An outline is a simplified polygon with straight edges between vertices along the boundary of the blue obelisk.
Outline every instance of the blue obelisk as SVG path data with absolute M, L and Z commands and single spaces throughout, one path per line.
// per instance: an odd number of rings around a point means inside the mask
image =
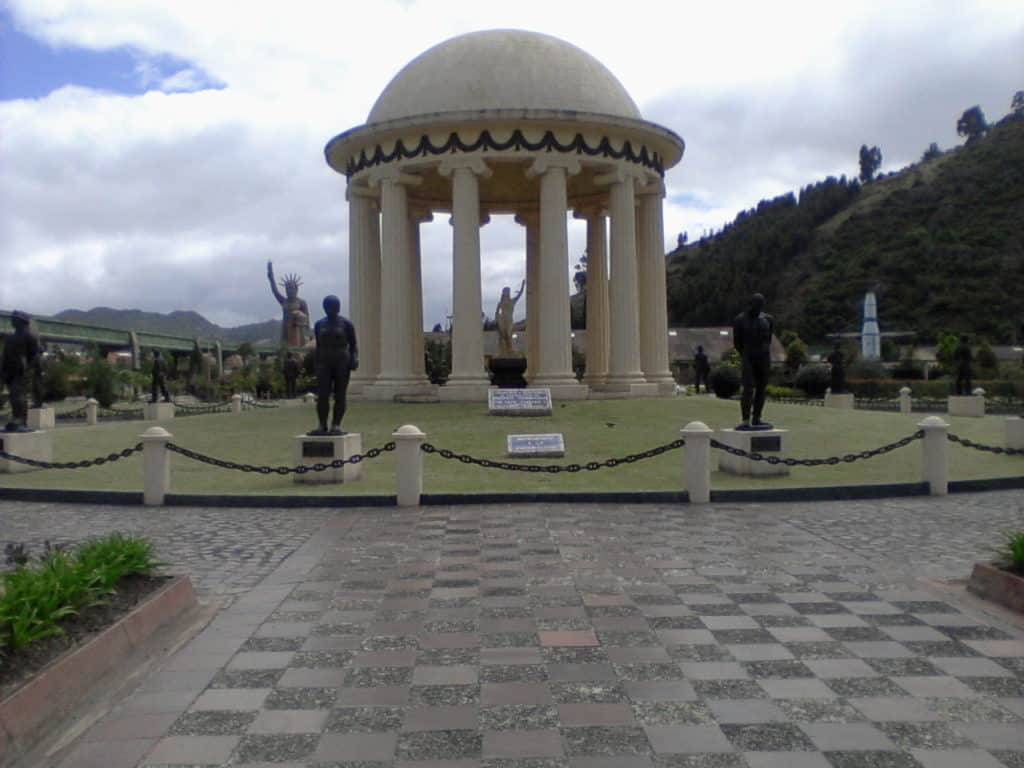
M 873 291 L 869 291 L 865 294 L 863 309 L 863 322 L 861 336 L 861 355 L 864 360 L 877 360 L 881 358 L 880 337 L 880 331 L 877 319 L 877 304 L 875 295 Z

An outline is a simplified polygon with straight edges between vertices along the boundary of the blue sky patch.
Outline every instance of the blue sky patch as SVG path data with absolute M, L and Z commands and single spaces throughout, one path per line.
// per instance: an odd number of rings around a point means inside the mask
M 130 95 L 141 94 L 151 90 L 192 91 L 225 87 L 219 82 L 188 61 L 169 55 L 152 55 L 127 47 L 99 51 L 75 47 L 55 48 L 19 31 L 14 25 L 8 12 L 0 11 L 0 100 L 27 98 L 41 98 L 67 84 Z

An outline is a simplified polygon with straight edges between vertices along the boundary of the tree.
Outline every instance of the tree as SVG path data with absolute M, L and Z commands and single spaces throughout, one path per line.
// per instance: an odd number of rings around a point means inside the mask
M 922 156 L 922 161 L 927 161 L 939 157 L 942 153 L 936 142 L 932 142 Z
M 859 155 L 860 173 L 859 178 L 863 183 L 867 183 L 871 181 L 875 173 L 881 165 L 882 159 L 882 154 L 880 149 L 876 146 L 869 148 L 865 145 L 861 146 Z
M 573 278 L 578 293 L 584 293 L 586 288 L 587 266 L 588 257 L 585 251 L 579 259 L 575 267 L 575 272 Z
M 982 137 L 988 129 L 988 126 L 980 106 L 976 105 L 966 110 L 965 110 L 957 122 L 957 131 L 958 135 L 966 137 L 968 145 L 973 143 Z
M 1024 90 L 1020 90 L 1013 95 L 1011 103 L 1011 114 L 1020 119 L 1024 119 Z
M 787 369 L 791 371 L 797 371 L 808 359 L 808 349 L 806 344 L 798 337 L 790 342 L 786 347 L 786 359 L 785 364 Z
M 247 367 L 248 361 L 255 353 L 253 346 L 250 342 L 246 341 L 239 345 L 237 349 L 237 353 L 242 359 L 243 367 Z

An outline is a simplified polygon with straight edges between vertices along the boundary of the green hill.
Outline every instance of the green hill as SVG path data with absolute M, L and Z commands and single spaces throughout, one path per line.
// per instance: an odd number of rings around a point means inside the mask
M 923 340 L 933 340 L 944 330 L 968 332 L 1004 344 L 1021 338 L 1024 313 L 1018 293 L 1024 284 L 1024 121 L 1006 118 L 981 139 L 862 186 L 855 181 L 831 178 L 742 212 L 721 232 L 668 254 L 669 322 L 692 326 L 726 324 L 743 308 L 751 291 L 763 292 L 780 328 L 792 328 L 807 340 L 820 340 L 827 332 L 859 330 L 863 295 L 869 289 L 877 290 L 882 330 L 915 330 Z
M 235 343 L 263 341 L 273 343 L 280 337 L 280 322 L 275 320 L 229 328 L 223 328 L 211 322 L 197 312 L 191 311 L 176 311 L 166 314 L 142 311 L 134 309 L 124 310 L 105 307 L 97 307 L 86 311 L 74 309 L 64 310 L 54 316 L 59 319 L 86 324 L 92 324 L 124 330 L 142 331 L 194 338 L 220 340 Z

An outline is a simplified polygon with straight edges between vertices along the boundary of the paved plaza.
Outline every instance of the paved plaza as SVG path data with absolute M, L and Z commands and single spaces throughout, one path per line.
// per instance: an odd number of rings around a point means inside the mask
M 1024 767 L 1024 630 L 942 581 L 964 578 L 1005 528 L 1024 527 L 1024 500 L 1018 492 L 842 503 L 681 506 L 609 505 L 509 505 L 337 511 L 154 509 L 0 503 L 0 539 L 66 537 L 118 528 L 150 534 L 164 558 L 195 574 L 201 593 L 228 603 L 212 622 L 67 751 L 58 768 L 161 766 L 491 768 L 634 767 L 773 768 Z

